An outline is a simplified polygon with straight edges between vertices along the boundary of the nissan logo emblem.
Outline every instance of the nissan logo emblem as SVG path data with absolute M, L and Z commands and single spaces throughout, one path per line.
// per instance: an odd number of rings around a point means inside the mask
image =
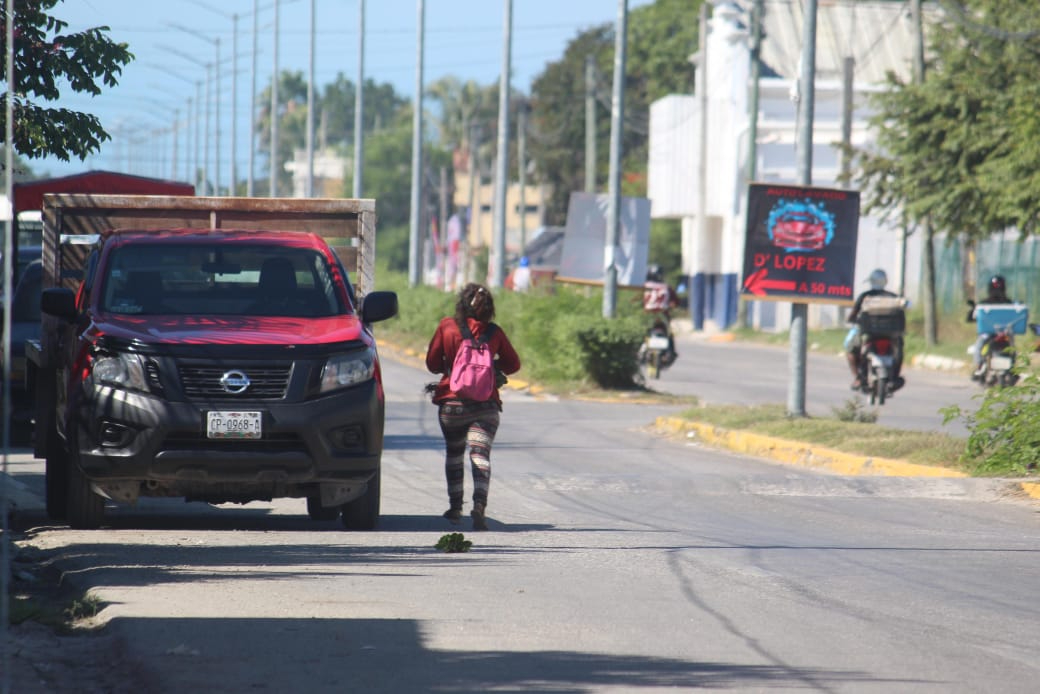
M 246 391 L 250 384 L 250 380 L 244 372 L 237 370 L 233 370 L 224 373 L 221 377 L 219 383 L 225 391 L 231 394 L 240 394 Z

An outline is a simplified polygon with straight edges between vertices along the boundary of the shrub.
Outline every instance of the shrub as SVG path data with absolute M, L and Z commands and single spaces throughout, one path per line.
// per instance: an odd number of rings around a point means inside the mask
M 988 388 L 981 396 L 981 404 L 975 413 L 962 411 L 958 406 L 943 408 L 944 424 L 960 417 L 964 422 L 970 434 L 962 461 L 975 467 L 975 474 L 990 475 L 1025 475 L 1035 469 L 1040 447 L 1040 381 L 1035 374 L 1025 374 L 1015 387 Z

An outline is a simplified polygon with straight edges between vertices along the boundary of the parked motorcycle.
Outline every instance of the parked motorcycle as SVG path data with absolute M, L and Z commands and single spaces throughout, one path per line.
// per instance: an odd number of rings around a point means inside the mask
M 905 312 L 906 300 L 901 297 L 868 297 L 863 303 L 857 321 L 862 335 L 859 364 L 859 378 L 864 393 L 868 395 L 870 404 L 884 405 L 885 401 L 901 384 L 895 367 L 901 362 L 902 338 L 905 328 Z
M 645 370 L 647 378 L 659 379 L 661 370 L 671 365 L 675 358 L 670 348 L 672 340 L 668 323 L 663 320 L 657 320 L 648 330 L 638 355 L 639 363 Z
M 979 335 L 988 335 L 981 347 L 982 358 L 979 370 L 973 374 L 973 378 L 985 387 L 1002 386 L 1012 386 L 1018 381 L 1019 376 L 1015 369 L 1017 354 L 1015 343 L 1015 334 L 1024 334 L 1027 325 L 1028 311 L 1026 306 L 1019 304 L 983 304 L 975 307 L 974 314 Z

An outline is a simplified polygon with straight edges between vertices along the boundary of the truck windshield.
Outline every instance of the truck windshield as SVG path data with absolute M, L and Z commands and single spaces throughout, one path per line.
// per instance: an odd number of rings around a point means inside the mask
M 173 244 L 128 244 L 113 248 L 107 260 L 101 286 L 100 310 L 120 314 L 184 315 L 223 315 L 321 317 L 349 313 L 331 268 L 322 254 L 313 249 L 266 245 L 200 243 Z

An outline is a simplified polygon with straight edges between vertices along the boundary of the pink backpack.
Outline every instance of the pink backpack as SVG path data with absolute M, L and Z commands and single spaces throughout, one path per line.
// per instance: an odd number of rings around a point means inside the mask
M 490 323 L 479 340 L 475 339 L 464 321 L 459 327 L 463 338 L 454 360 L 449 381 L 450 388 L 460 399 L 481 402 L 489 401 L 495 389 L 495 377 L 494 356 L 488 342 L 496 326 Z

